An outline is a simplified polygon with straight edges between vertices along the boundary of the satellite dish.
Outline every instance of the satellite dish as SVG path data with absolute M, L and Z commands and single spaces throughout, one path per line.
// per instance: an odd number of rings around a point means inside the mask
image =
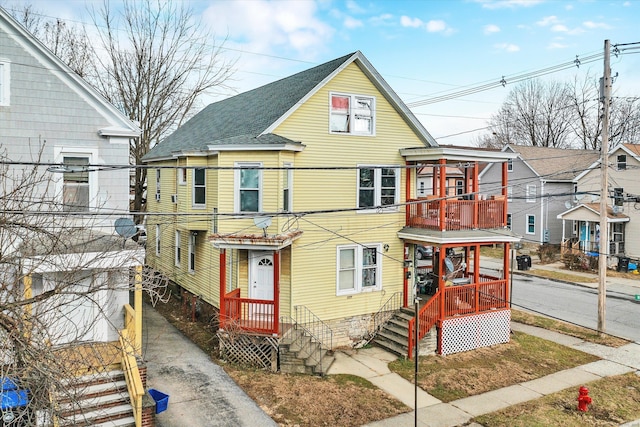
M 266 216 L 264 217 L 254 217 L 253 221 L 256 226 L 257 227 L 263 230 L 263 234 L 265 238 L 267 235 L 267 230 L 265 229 L 270 226 L 272 221 L 271 217 Z
M 565 203 L 565 207 L 566 209 L 570 209 L 572 206 L 571 202 L 570 201 L 566 201 Z
M 454 271 L 454 265 L 451 259 L 447 257 L 447 258 L 444 259 L 445 266 L 449 273 L 453 273 Z
M 583 199 L 585 195 L 583 194 L 576 194 L 575 196 L 576 200 L 580 201 L 581 200 Z
M 594 202 L 598 199 L 598 196 L 596 195 L 591 195 L 591 201 Z
M 130 218 L 122 217 L 124 218 L 119 218 L 115 221 L 114 225 L 116 233 L 126 239 L 130 238 L 136 235 L 138 231 L 137 227 L 135 225 L 134 221 Z

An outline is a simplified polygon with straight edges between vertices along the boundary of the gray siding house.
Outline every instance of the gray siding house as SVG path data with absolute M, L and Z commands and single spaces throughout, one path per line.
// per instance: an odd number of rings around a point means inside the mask
M 509 210 L 507 221 L 513 231 L 517 234 L 523 236 L 523 243 L 541 243 L 559 244 L 564 240 L 562 222 L 557 216 L 575 204 L 573 179 L 595 162 L 600 154 L 596 151 L 510 145 L 506 145 L 503 150 L 517 153 L 518 157 L 508 165 L 508 182 L 507 197 Z M 480 174 L 480 194 L 495 194 L 501 183 L 501 170 L 489 164 Z

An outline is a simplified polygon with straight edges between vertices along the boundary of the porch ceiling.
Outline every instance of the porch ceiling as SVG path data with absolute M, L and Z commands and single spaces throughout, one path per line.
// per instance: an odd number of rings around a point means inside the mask
M 244 234 L 214 234 L 210 235 L 209 240 L 215 247 L 226 249 L 240 249 L 263 250 L 279 250 L 289 246 L 303 234 L 302 230 L 276 235 Z
M 492 151 L 478 148 L 468 147 L 440 146 L 439 147 L 411 148 L 401 149 L 400 153 L 408 161 L 417 162 L 426 161 L 435 162 L 441 159 L 445 159 L 449 162 L 476 162 L 474 161 L 489 163 L 504 162 L 508 160 L 517 158 L 518 154 L 512 152 Z
M 409 227 L 405 227 L 398 232 L 398 238 L 412 243 L 440 245 L 446 244 L 503 243 L 509 242 L 510 243 L 519 242 L 522 237 L 515 234 L 510 229 L 486 229 L 470 230 L 448 231 L 440 231 Z

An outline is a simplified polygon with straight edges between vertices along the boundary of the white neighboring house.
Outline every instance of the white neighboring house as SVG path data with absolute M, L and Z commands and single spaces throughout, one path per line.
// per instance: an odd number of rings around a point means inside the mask
M 640 259 L 640 240 L 636 238 L 640 232 L 640 180 L 638 180 L 638 170 L 640 166 L 640 145 L 632 144 L 619 144 L 608 151 L 608 185 L 607 198 L 608 238 L 609 246 L 606 252 L 610 257 Z M 599 204 L 601 189 L 601 160 L 597 160 L 574 179 L 574 186 L 577 196 L 573 207 L 558 215 L 567 230 L 571 230 L 571 237 L 564 242 L 563 247 L 575 251 L 599 253 L 600 247 Z
M 140 129 L 110 104 L 10 16 L 4 9 L 0 8 L 0 146 L 6 162 L 15 171 L 25 167 L 14 163 L 37 161 L 61 166 L 48 168 L 52 180 L 34 188 L 33 199 L 55 200 L 49 208 L 34 203 L 34 211 L 61 210 L 60 223 L 73 224 L 73 228 L 65 228 L 61 236 L 54 229 L 49 239 L 31 241 L 25 232 L 19 241 L 0 243 L 4 260 L 9 250 L 21 258 L 18 273 L 24 279 L 24 294 L 35 296 L 52 288 L 58 280 L 72 281 L 73 289 L 80 292 L 99 283 L 102 290 L 88 298 L 58 296 L 57 311 L 49 311 L 51 336 L 56 337 L 56 344 L 83 341 L 104 342 L 117 340 L 124 323 L 123 306 L 129 302 L 129 271 L 132 266 L 143 265 L 144 249 L 130 241 L 125 245 L 122 238 L 114 232 L 114 223 L 117 218 L 129 216 L 129 172 L 127 168 L 101 170 L 98 165 L 129 164 L 129 139 L 140 135 Z M 0 189 L 0 197 L 5 197 L 11 189 L 6 186 Z M 35 213 L 26 210 L 25 219 Z M 79 324 L 90 325 L 90 328 L 78 328 Z

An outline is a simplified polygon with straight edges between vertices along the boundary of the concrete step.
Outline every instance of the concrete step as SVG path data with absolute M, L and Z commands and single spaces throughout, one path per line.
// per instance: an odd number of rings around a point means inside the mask
M 103 423 L 93 425 L 92 427 L 135 427 L 135 419 L 132 415 L 131 417 L 122 418 L 115 420 L 107 421 Z
M 79 413 L 75 413 L 64 417 L 60 417 L 59 422 L 59 426 L 93 426 L 97 424 L 113 421 L 117 419 L 131 417 L 132 415 L 132 407 L 129 403 L 105 408 L 100 408 Z

